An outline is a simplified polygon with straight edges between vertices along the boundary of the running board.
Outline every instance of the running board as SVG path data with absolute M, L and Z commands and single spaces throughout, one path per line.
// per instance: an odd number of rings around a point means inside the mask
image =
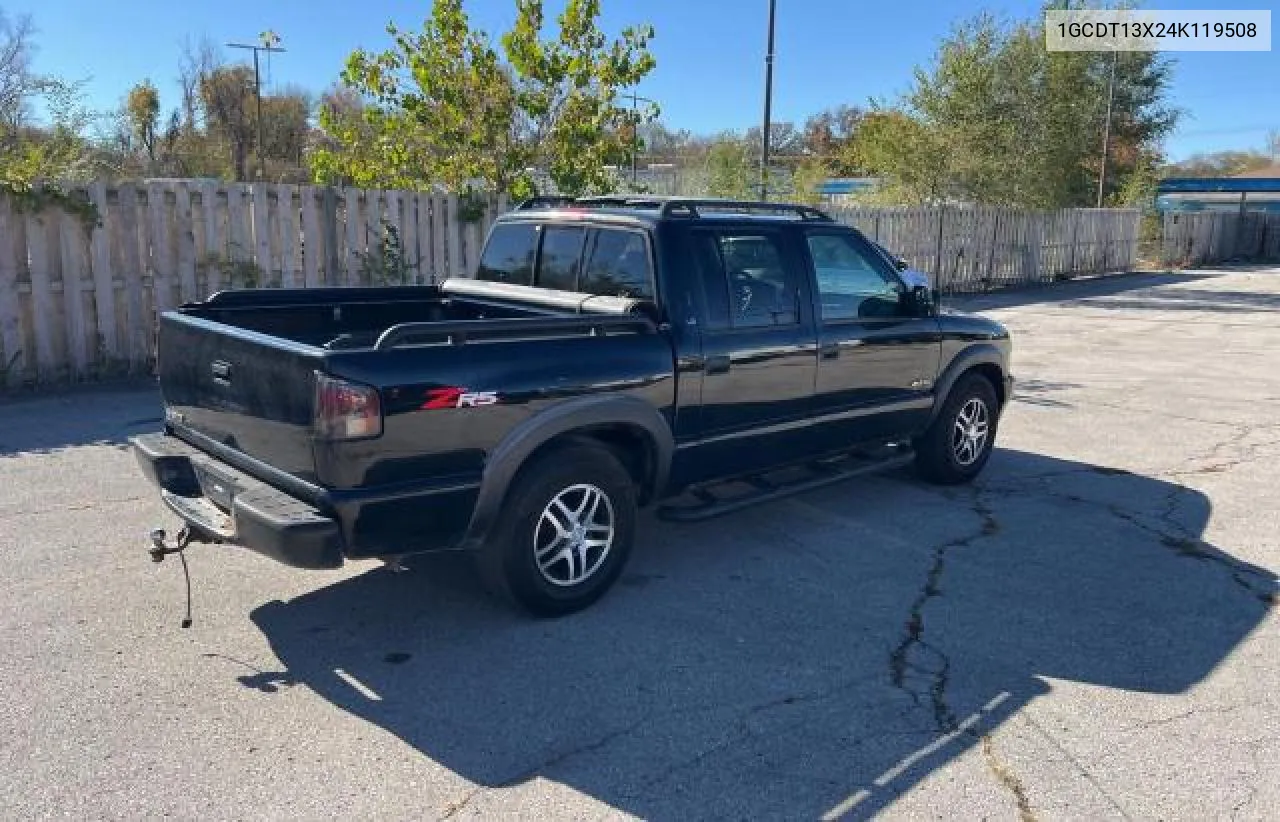
M 717 497 L 708 487 L 697 487 L 687 493 L 699 501 L 691 504 L 667 504 L 659 507 L 655 513 L 661 519 L 674 522 L 694 522 L 706 520 L 764 502 L 789 496 L 833 484 L 856 477 L 906 466 L 914 460 L 914 452 L 898 450 L 890 456 L 877 459 L 861 458 L 843 458 L 837 461 L 811 463 L 806 466 L 812 476 L 780 483 L 769 480 L 766 475 L 757 475 L 744 478 L 735 482 L 751 486 L 753 490 L 728 498 Z

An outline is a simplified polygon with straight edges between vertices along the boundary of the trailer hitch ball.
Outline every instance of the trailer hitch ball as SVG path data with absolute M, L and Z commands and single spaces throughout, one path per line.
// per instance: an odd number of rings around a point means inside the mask
M 182 552 L 191 541 L 191 533 L 189 528 L 184 527 L 178 534 L 174 542 L 170 544 L 167 540 L 167 535 L 164 529 L 157 528 L 150 531 L 149 536 L 151 543 L 148 553 L 154 563 L 161 563 L 166 555 Z

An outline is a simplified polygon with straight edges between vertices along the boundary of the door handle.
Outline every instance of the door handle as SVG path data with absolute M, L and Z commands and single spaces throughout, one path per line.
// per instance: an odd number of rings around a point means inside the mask
M 211 370 L 214 381 L 225 385 L 230 384 L 231 376 L 231 364 L 226 361 L 214 361 L 211 365 Z
M 838 359 L 840 355 L 840 348 L 838 343 L 825 343 L 820 348 L 821 359 Z
M 730 358 L 727 356 L 712 356 L 705 359 L 704 371 L 708 375 L 727 373 L 730 369 Z

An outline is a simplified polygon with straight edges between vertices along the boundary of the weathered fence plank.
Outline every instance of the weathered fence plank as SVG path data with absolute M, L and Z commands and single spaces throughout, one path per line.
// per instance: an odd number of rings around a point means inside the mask
M 78 217 L 64 213 L 60 221 L 58 236 L 62 274 L 62 301 L 65 326 L 66 354 L 71 378 L 75 380 L 83 379 L 87 374 L 91 345 L 96 356 L 96 329 L 91 331 L 85 305 L 84 280 L 88 262 L 85 250 L 88 232 Z
M 31 273 L 31 300 L 30 321 L 33 328 L 36 348 L 34 356 L 39 380 L 53 380 L 59 364 L 54 341 L 55 322 L 50 321 L 56 316 L 52 292 L 52 284 L 55 279 L 55 250 L 50 248 L 49 237 L 49 226 L 58 224 L 63 213 L 55 208 L 25 215 L 27 249 Z
M 137 187 L 132 185 L 124 185 L 119 192 L 119 219 L 112 222 L 112 242 L 118 252 L 123 273 L 125 296 L 123 303 L 123 326 L 128 340 L 127 351 L 132 370 L 138 370 L 147 363 L 149 350 L 149 331 L 151 324 L 145 316 L 142 257 L 138 226 L 139 221 Z
M 303 267 L 303 282 L 306 287 L 316 287 L 323 284 L 322 267 L 325 252 L 323 234 L 320 227 L 320 213 L 316 189 L 308 185 L 299 189 L 303 238 L 301 244 Z
M 277 201 L 281 218 L 277 224 L 279 241 L 282 287 L 291 288 L 297 286 L 297 273 L 299 269 L 297 262 L 297 245 L 301 235 L 299 220 L 299 211 L 294 202 L 295 185 L 280 185 L 277 189 Z
M 92 229 L 90 247 L 96 328 L 102 356 L 107 362 L 97 362 L 99 366 L 111 365 L 116 361 L 126 359 L 126 353 L 118 332 L 116 317 L 115 287 L 110 244 L 110 222 L 117 218 L 109 207 L 106 186 L 100 182 L 92 185 L 89 190 L 90 199 L 97 210 L 99 221 Z M 3 260 L 3 249 L 0 247 L 0 265 Z
M 19 293 L 19 255 L 26 261 L 25 234 L 19 235 L 19 226 L 24 220 L 7 199 L 0 198 L 0 343 L 3 347 L 3 357 L 0 361 L 0 374 L 9 388 L 19 384 L 29 358 L 23 348 L 21 317 L 21 303 Z
M 172 263 L 171 213 L 167 208 L 165 187 L 157 182 L 146 186 L 150 257 L 149 268 L 152 281 L 152 299 L 157 314 L 172 308 L 177 304 L 174 295 L 174 269 Z
M 360 265 L 359 253 L 363 250 L 363 218 L 361 204 L 361 191 L 349 188 L 345 193 L 345 209 L 344 213 L 346 244 L 345 266 L 341 282 L 345 285 L 356 285 Z
M 183 183 L 174 187 L 176 219 L 174 226 L 174 237 L 177 248 L 177 276 L 181 303 L 199 300 L 196 275 L 196 242 L 190 188 Z

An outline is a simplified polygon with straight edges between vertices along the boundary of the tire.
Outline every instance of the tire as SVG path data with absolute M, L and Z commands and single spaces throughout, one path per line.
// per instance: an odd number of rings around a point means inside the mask
M 593 604 L 613 586 L 624 568 L 632 548 L 637 517 L 637 494 L 632 478 L 612 452 L 600 445 L 574 442 L 540 455 L 520 470 L 505 498 L 502 513 L 488 541 L 477 553 L 477 570 L 489 591 L 537 617 L 555 617 L 579 611 Z
M 990 457 L 997 430 L 999 409 L 995 390 L 989 380 L 979 374 L 969 374 L 959 380 L 948 395 L 940 412 L 923 434 L 916 441 L 915 463 L 918 474 L 929 482 L 946 485 L 958 484 L 970 481 L 979 474 Z M 978 443 L 976 435 L 977 427 L 985 420 L 985 434 Z

